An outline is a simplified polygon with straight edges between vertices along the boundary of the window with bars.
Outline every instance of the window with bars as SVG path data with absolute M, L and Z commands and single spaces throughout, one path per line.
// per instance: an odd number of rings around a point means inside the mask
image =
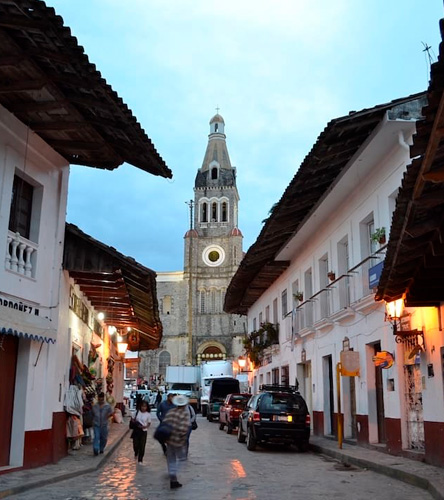
M 286 289 L 282 291 L 281 298 L 282 316 L 282 318 L 285 318 L 288 312 L 287 295 L 287 289 Z
M 13 232 L 17 232 L 24 238 L 29 239 L 30 235 L 32 209 L 34 189 L 33 186 L 20 177 L 16 175 L 14 177 L 11 202 L 9 224 L 9 230 Z

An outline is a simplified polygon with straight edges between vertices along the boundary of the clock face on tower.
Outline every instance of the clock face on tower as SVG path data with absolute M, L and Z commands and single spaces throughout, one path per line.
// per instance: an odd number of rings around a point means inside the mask
M 225 258 L 225 252 L 221 246 L 212 244 L 204 249 L 202 254 L 202 258 L 205 264 L 210 267 L 215 267 L 219 266 L 224 262 Z

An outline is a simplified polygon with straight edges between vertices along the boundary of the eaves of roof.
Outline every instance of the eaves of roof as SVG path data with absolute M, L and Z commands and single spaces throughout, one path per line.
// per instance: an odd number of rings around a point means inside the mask
M 287 242 L 296 234 L 303 223 L 344 170 L 381 121 L 387 111 L 396 106 L 422 97 L 425 93 L 420 93 L 357 112 L 330 121 L 301 165 L 279 201 L 273 209 L 256 241 L 250 248 L 242 261 L 227 290 L 224 306 L 224 310 L 229 313 L 246 314 L 248 310 L 261 295 L 285 270 L 290 264 L 286 261 L 275 261 L 276 257 Z
M 133 258 L 125 256 L 112 247 L 106 245 L 96 240 L 80 230 L 77 226 L 67 223 L 65 231 L 65 238 L 63 266 L 97 312 L 104 312 L 106 323 L 126 332 L 128 328 L 134 329 L 139 339 L 138 345 L 130 346 L 131 350 L 139 351 L 158 348 L 162 335 L 162 326 L 159 316 L 156 286 L 156 273 L 136 262 Z
M 0 103 L 37 134 L 70 163 L 111 170 L 126 162 L 154 175 L 170 178 L 172 174 L 148 137 L 127 106 L 91 63 L 69 28 L 63 25 L 63 19 L 41 0 L 0 0 Z
M 393 216 L 386 256 L 375 299 L 389 302 L 405 296 L 407 305 L 414 306 L 436 305 L 444 301 L 444 148 L 442 140 L 444 129 L 444 47 L 441 41 L 438 61 L 432 65 L 430 83 L 427 93 L 428 104 L 423 110 L 424 120 L 418 123 L 417 131 L 410 153 L 412 160 L 404 176 L 396 202 L 396 206 Z M 440 20 L 441 38 L 444 41 L 444 20 Z

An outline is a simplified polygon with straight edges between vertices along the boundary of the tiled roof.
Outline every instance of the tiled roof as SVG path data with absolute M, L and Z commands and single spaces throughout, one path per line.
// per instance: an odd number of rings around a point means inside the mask
M 444 47 L 441 41 L 438 61 L 432 65 L 430 83 L 427 93 L 428 104 L 423 110 L 424 120 L 418 123 L 417 131 L 411 151 L 412 162 L 404 176 L 396 202 L 384 266 L 375 299 L 390 301 L 406 296 L 406 304 L 413 306 L 436 305 L 444 301 L 444 146 L 442 140 L 444 128 Z M 441 38 L 444 41 L 444 20 L 440 20 Z
M 69 28 L 64 26 L 62 18 L 41 0 L 0 0 L 0 104 L 28 126 L 70 163 L 106 169 L 113 169 L 126 162 L 154 175 L 173 177 L 171 172 L 140 125 L 127 106 L 91 63 Z
M 317 141 L 302 163 L 280 200 L 273 209 L 256 241 L 247 252 L 228 288 L 224 306 L 225 311 L 231 313 L 245 314 L 252 305 L 289 265 L 289 261 L 275 261 L 276 256 L 290 238 L 297 233 L 301 225 L 317 206 L 379 123 L 387 111 L 397 107 L 403 112 L 403 105 L 423 97 L 423 93 L 399 99 L 332 120 L 318 137 Z

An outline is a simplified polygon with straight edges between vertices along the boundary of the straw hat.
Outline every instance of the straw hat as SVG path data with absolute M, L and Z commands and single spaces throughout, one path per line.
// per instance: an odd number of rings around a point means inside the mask
M 173 404 L 179 407 L 185 406 L 188 404 L 189 400 L 187 396 L 181 394 L 174 396 L 172 403 L 173 401 Z

